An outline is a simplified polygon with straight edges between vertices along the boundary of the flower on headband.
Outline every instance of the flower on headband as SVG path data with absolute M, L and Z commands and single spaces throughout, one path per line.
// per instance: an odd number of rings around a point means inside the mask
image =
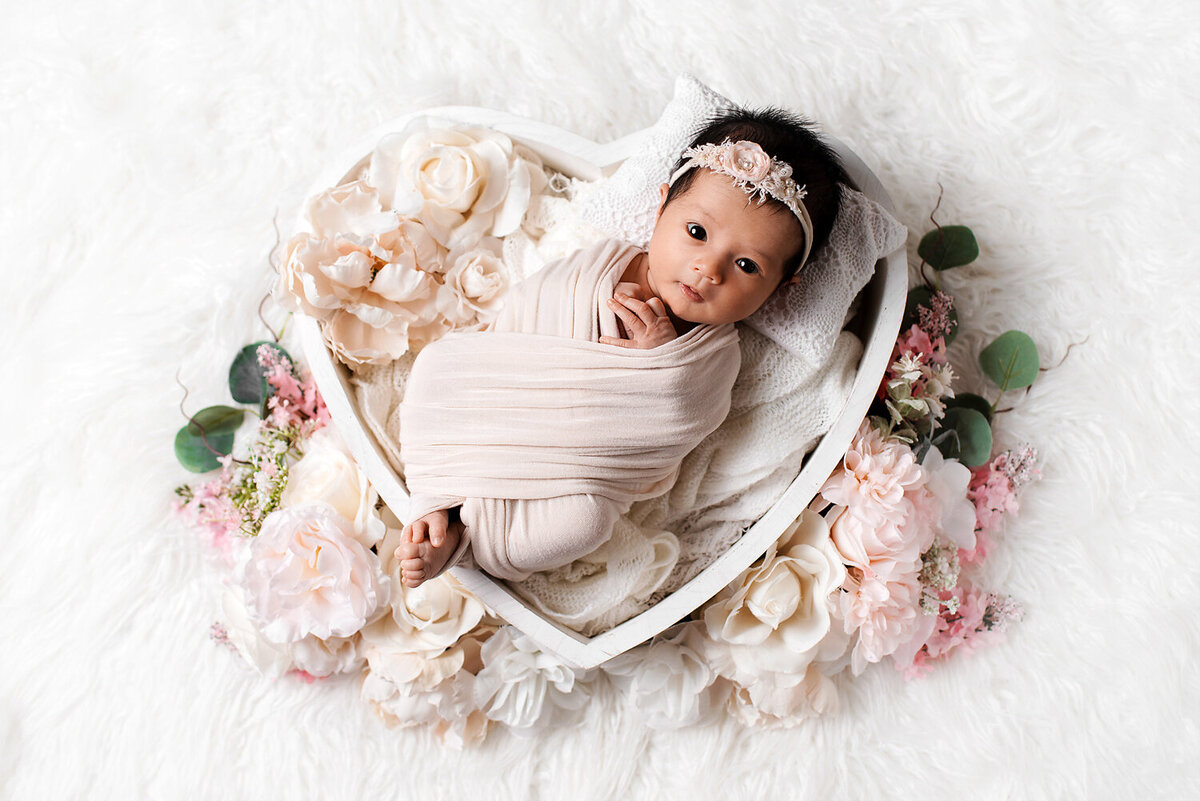
M 771 172 L 772 158 L 755 142 L 743 140 L 726 146 L 717 154 L 717 158 L 724 171 L 737 180 L 756 184 L 765 180 Z M 791 167 L 785 164 L 781 165 L 790 175 Z

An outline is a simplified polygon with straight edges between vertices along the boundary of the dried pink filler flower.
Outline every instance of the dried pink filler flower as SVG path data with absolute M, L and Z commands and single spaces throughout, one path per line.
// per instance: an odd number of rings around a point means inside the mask
M 1019 507 L 1017 496 L 1021 488 L 1040 477 L 1040 471 L 1036 468 L 1037 452 L 1033 447 L 1026 445 L 1019 448 L 1005 451 L 997 455 L 988 464 L 972 469 L 972 475 L 968 490 L 968 497 L 976 506 L 976 547 L 969 551 L 961 551 L 958 558 L 969 563 L 982 561 L 991 545 L 991 536 L 999 531 L 1005 514 L 1018 512 Z
M 1010 624 L 1022 617 L 1023 611 L 1019 604 L 1007 596 L 986 592 L 961 584 L 953 589 L 939 592 L 942 609 L 935 623 L 933 632 L 907 665 L 897 662 L 896 667 L 904 672 L 906 679 L 917 678 L 927 674 L 932 668 L 932 663 L 946 658 L 951 651 L 962 647 L 967 654 L 980 647 L 1000 641 Z
M 953 297 L 938 289 L 931 298 L 928 306 L 918 306 L 918 325 L 931 339 L 943 337 L 950 334 L 955 326 L 955 322 L 950 319 L 950 312 L 953 307 Z
M 301 429 L 303 437 L 310 434 L 329 423 L 329 414 L 311 376 L 298 380 L 290 360 L 276 349 L 264 343 L 256 351 L 258 362 L 267 372 L 265 381 L 276 390 L 268 401 L 271 422 L 278 428 L 293 426 Z

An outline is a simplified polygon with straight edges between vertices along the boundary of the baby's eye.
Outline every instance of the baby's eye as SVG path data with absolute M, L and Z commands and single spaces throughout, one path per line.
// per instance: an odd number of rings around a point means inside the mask
M 760 271 L 757 264 L 750 259 L 740 258 L 735 261 L 736 266 L 744 272 L 748 274 L 754 274 Z
M 688 233 L 691 237 L 700 241 L 706 241 L 706 232 L 702 225 L 694 223 L 689 223 L 686 227 Z

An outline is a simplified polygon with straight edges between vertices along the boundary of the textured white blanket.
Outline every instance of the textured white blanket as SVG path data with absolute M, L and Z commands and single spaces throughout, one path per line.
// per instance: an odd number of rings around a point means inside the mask
M 4 436 L 0 499 L 0 799 L 451 799 L 1197 798 L 1200 794 L 1200 621 L 1200 460 L 1197 218 L 1200 214 L 1200 10 L 1194 0 L 1083 2 L 886 0 L 557 4 L 530 2 L 185 3 L 123 0 L 102 4 L 6 4 L 0 42 L 0 236 L 7 246 L 0 314 Z M 789 731 L 747 730 L 734 721 L 652 736 L 599 691 L 581 727 L 524 740 L 498 732 L 478 752 L 445 753 L 428 733 L 387 731 L 361 704 L 354 683 L 265 682 L 206 636 L 219 614 L 218 571 L 196 538 L 169 522 L 169 489 L 186 477 L 169 449 L 180 420 L 175 372 L 191 389 L 187 410 L 229 401 L 222 378 L 238 348 L 267 334 L 256 320 L 276 213 L 290 221 L 317 169 L 371 126 L 418 106 L 455 103 L 489 106 L 544 119 L 601 142 L 651 124 L 686 70 L 738 101 L 788 104 L 816 118 L 861 154 L 891 192 L 914 247 L 943 186 L 939 221 L 970 224 L 983 246 L 977 264 L 941 277 L 958 300 L 965 330 L 950 350 L 964 390 L 995 393 L 973 366 L 979 348 L 1010 327 L 1031 333 L 1048 368 L 1028 394 L 1004 399 L 1003 444 L 1035 443 L 1046 463 L 988 566 L 988 584 L 1014 594 L 1030 611 L 1004 644 L 949 663 L 928 679 L 907 683 L 885 666 L 841 685 L 842 711 Z

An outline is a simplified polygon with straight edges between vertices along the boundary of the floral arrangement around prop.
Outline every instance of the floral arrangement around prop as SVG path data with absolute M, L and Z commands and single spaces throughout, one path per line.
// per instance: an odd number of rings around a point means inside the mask
M 975 587 L 973 577 L 1025 485 L 1038 477 L 1036 452 L 1028 447 L 991 453 L 997 402 L 952 390 L 956 376 L 945 355 L 959 325 L 952 298 L 935 279 L 910 291 L 904 326 L 871 413 L 813 502 L 761 559 L 701 608 L 659 636 L 591 671 L 565 664 L 489 611 L 448 573 L 413 590 L 402 586 L 394 556 L 402 525 L 382 503 L 336 433 L 313 382 L 276 341 L 250 344 L 237 353 L 228 378 L 233 400 L 256 407 L 258 422 L 245 437 L 248 408 L 215 405 L 192 415 L 175 439 L 176 454 L 186 469 L 217 476 L 177 490 L 181 511 L 210 538 L 228 568 L 223 620 L 212 633 L 266 676 L 292 674 L 311 681 L 337 675 L 361 676 L 361 696 L 389 725 L 429 725 L 450 745 L 478 743 L 495 723 L 521 735 L 572 719 L 602 681 L 611 684 L 649 728 L 678 729 L 727 713 L 748 724 L 790 724 L 837 708 L 836 675 L 889 660 L 908 677 L 922 675 L 957 649 L 966 652 L 997 639 L 1022 612 L 1013 599 Z M 469 127 L 435 129 L 419 124 L 380 143 L 359 178 L 317 195 L 307 207 L 311 228 L 288 241 L 277 294 L 283 305 L 321 319 L 329 346 L 350 365 L 388 361 L 447 332 L 490 320 L 510 280 L 497 239 L 515 230 L 555 179 L 533 155 L 495 131 Z M 1030 385 L 1039 372 L 1037 350 L 1027 335 L 1009 331 L 981 351 L 978 364 L 1003 393 Z M 917 252 L 936 274 L 973 262 L 979 249 L 967 227 L 941 226 L 923 238 Z

